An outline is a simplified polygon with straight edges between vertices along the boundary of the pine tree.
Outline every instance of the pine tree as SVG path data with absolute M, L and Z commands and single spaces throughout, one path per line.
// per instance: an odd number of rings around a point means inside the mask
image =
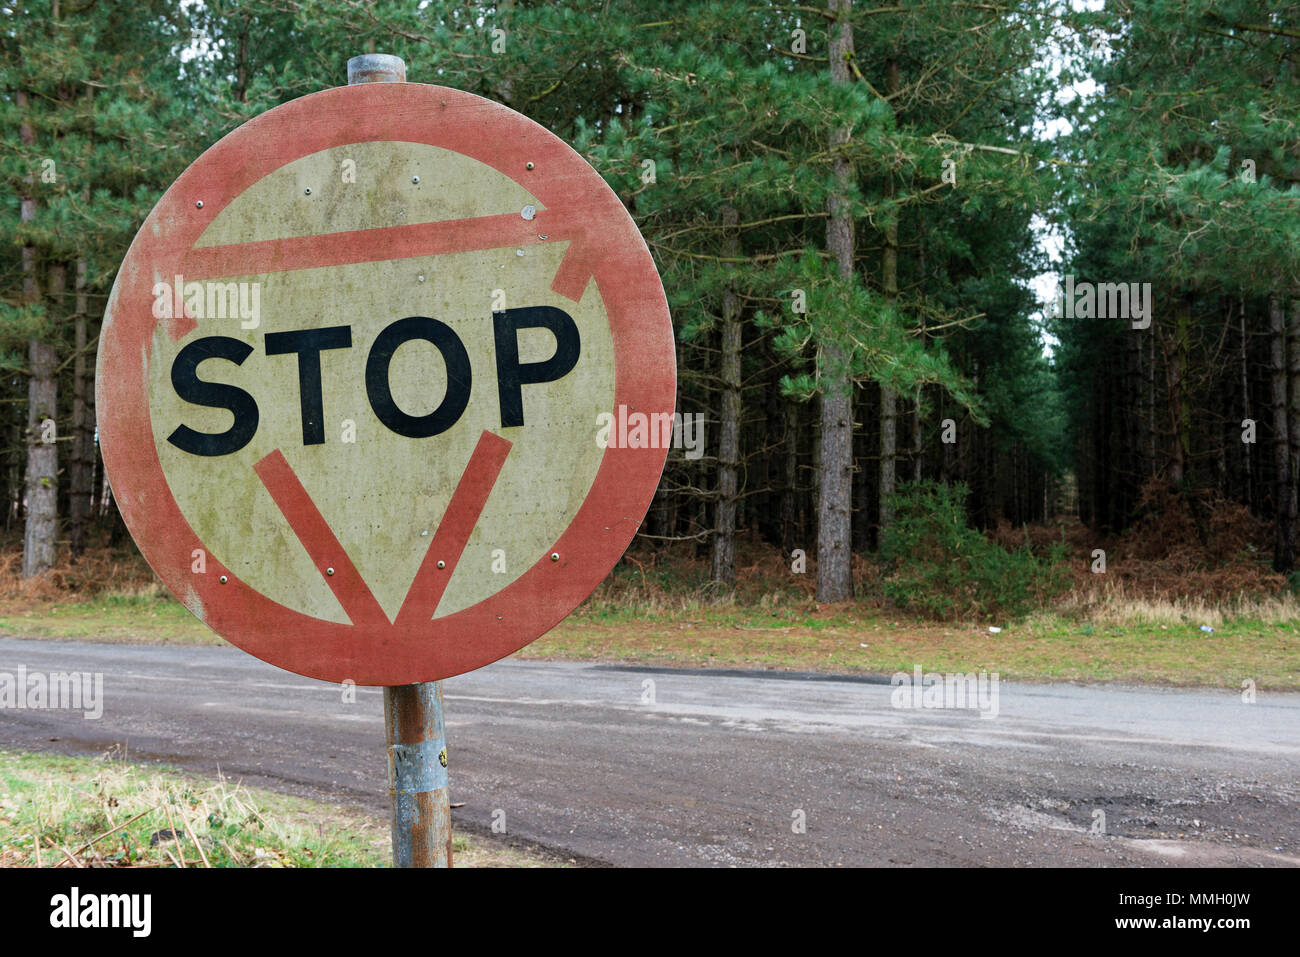
M 90 303 L 101 309 L 118 262 L 141 219 L 178 169 L 179 152 L 173 141 L 184 100 L 178 89 L 179 47 L 188 37 L 175 4 L 152 1 L 123 7 L 107 4 L 75 5 L 33 1 L 6 8 L 0 28 L 4 96 L 0 105 L 7 149 L 0 164 L 9 210 L 18 205 L 16 241 L 21 250 L 18 277 L 6 262 L 6 293 L 0 301 L 0 346 L 6 368 L 27 374 L 27 400 L 24 577 L 39 575 L 53 565 L 59 528 L 60 443 L 71 444 L 76 496 L 73 510 L 78 548 L 84 543 L 91 452 L 86 354 L 93 344 L 88 328 Z M 64 414 L 59 379 L 68 364 L 73 377 L 71 412 Z
M 1063 367 L 1074 402 L 1073 430 L 1088 465 L 1080 484 L 1095 521 L 1118 530 L 1131 518 L 1140 485 L 1154 474 L 1184 489 L 1206 486 L 1271 512 L 1276 522 L 1275 568 L 1287 571 L 1294 560 L 1294 472 L 1286 303 L 1300 285 L 1300 159 L 1296 159 L 1299 38 L 1283 24 L 1295 21 L 1300 8 L 1295 2 L 1185 2 L 1148 2 L 1111 8 L 1079 18 L 1079 50 L 1101 85 L 1096 97 L 1078 102 L 1070 116 L 1075 129 L 1067 144 L 1078 164 L 1068 182 L 1067 218 L 1075 247 L 1069 270 L 1081 278 L 1152 283 L 1154 309 L 1149 329 L 1103 328 L 1097 320 L 1056 321 Z M 1241 441 L 1243 422 L 1258 420 L 1274 454 L 1251 462 L 1251 443 Z M 1120 374 L 1112 360 L 1117 351 L 1133 356 L 1133 372 Z M 1121 432 L 1131 436 L 1121 448 L 1114 437 Z

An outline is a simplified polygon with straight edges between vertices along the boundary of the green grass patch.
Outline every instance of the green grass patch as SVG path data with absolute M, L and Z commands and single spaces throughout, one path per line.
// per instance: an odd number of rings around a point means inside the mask
M 89 600 L 59 603 L 44 602 L 27 606 L 0 608 L 0 632 L 17 636 L 91 640 L 106 642 L 204 644 L 210 645 L 223 644 L 222 640 L 169 594 L 104 595 Z
M 1261 690 L 1300 690 L 1300 628 L 1297 624 L 1231 619 L 1207 634 L 1191 624 L 1100 624 L 1049 614 L 1006 625 L 995 635 L 982 625 L 945 624 L 874 613 L 857 616 L 842 611 L 824 620 L 796 622 L 749 614 L 705 611 L 676 617 L 664 616 L 635 623 L 611 623 L 575 615 L 519 653 L 518 657 L 610 661 L 671 666 L 762 668 L 856 674 L 910 671 L 915 665 L 946 672 L 997 671 L 1004 679 L 1146 683 L 1180 686 L 1238 688 L 1249 678 Z
M 387 823 L 363 812 L 244 786 L 226 779 L 211 780 L 161 767 L 138 765 L 110 757 L 96 759 L 0 750 L 0 866 L 201 867 L 388 867 L 392 857 Z M 519 850 L 459 835 L 454 838 L 453 851 L 456 866 L 542 866 L 545 862 Z
M 0 633 L 21 637 L 37 637 L 131 643 L 220 645 L 226 643 L 168 593 L 161 590 L 152 594 L 107 595 L 80 601 L 0 604 Z M 774 605 L 745 605 L 724 600 L 683 602 L 680 606 L 659 603 L 649 606 L 637 603 L 622 605 L 610 601 L 593 599 L 581 605 L 561 628 L 572 622 L 641 627 L 648 622 L 674 623 L 699 619 L 714 624 L 761 628 L 792 624 L 811 631 L 852 626 L 861 616 L 842 605 L 820 610 L 812 601 Z
M 1042 612 L 1017 621 L 946 623 L 853 603 L 819 607 L 806 597 L 783 596 L 779 602 L 745 604 L 722 599 L 620 604 L 597 595 L 547 635 L 518 653 L 518 657 L 699 667 L 766 668 L 855 674 L 909 671 L 917 664 L 944 671 L 995 670 L 1007 679 L 1142 682 L 1171 685 L 1237 688 L 1248 678 L 1260 689 L 1300 690 L 1300 621 L 1282 606 L 1264 605 L 1217 609 L 1114 602 L 1093 612 Z M 146 643 L 220 644 L 224 643 L 168 594 L 102 597 L 91 601 L 0 608 L 0 631 L 17 636 Z M 1214 624 L 1212 634 L 1197 630 L 1202 621 Z M 1003 627 L 1001 634 L 989 633 L 989 623 Z

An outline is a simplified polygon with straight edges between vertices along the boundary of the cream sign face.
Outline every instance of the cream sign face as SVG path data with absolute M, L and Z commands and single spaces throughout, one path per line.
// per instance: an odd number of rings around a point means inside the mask
M 185 172 L 146 221 L 118 275 L 100 340 L 98 406 L 105 460 L 119 506 L 146 558 L 188 608 L 228 639 L 264 659 L 303 674 L 370 685 L 437 679 L 486 664 L 543 634 L 588 594 L 625 549 L 649 505 L 663 465 L 664 448 L 619 448 L 596 441 L 599 424 L 618 408 L 670 416 L 675 392 L 671 323 L 656 272 L 636 227 L 601 178 L 560 140 L 516 113 L 468 94 L 418 84 L 375 84 L 328 91 L 281 106 L 231 133 Z

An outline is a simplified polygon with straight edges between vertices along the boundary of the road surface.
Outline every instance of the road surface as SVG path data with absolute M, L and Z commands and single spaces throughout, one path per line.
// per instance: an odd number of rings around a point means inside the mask
M 1000 683 L 997 717 L 981 717 L 978 710 L 893 708 L 888 680 L 652 669 L 596 664 L 507 660 L 445 682 L 452 796 L 456 826 L 486 835 L 494 819 L 504 822 L 507 836 L 589 864 L 689 866 L 1300 865 L 1300 695 L 1260 693 L 1252 704 L 1233 691 Z M 357 687 L 351 704 L 341 687 L 291 675 L 228 647 L 140 646 L 0 638 L 0 671 L 103 673 L 103 717 L 89 720 L 70 710 L 0 710 L 0 747 L 96 754 L 124 745 L 135 758 L 241 778 L 247 783 L 387 814 L 381 690 Z

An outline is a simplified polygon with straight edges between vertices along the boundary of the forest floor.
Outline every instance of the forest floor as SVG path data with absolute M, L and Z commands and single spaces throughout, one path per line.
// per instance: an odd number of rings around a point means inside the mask
M 856 600 L 836 606 L 815 603 L 815 569 L 810 561 L 796 573 L 779 551 L 748 537 L 738 541 L 736 586 L 723 590 L 708 581 L 708 561 L 690 545 L 668 553 L 635 546 L 588 600 L 553 630 L 517 653 L 519 658 L 616 662 L 671 667 L 770 669 L 849 674 L 892 674 L 900 671 L 997 672 L 1003 679 L 1143 683 L 1240 689 L 1249 680 L 1259 690 L 1300 690 L 1300 606 L 1286 579 L 1271 572 L 1250 539 L 1266 533 L 1238 515 L 1222 521 L 1198 548 L 1193 523 L 1167 508 L 1137 534 L 1100 542 L 1112 557 L 1108 575 L 1090 574 L 1095 537 L 1074 520 L 1024 529 L 998 528 L 989 536 L 1008 549 L 1068 538 L 1068 592 L 1043 601 L 1038 611 L 1018 619 L 933 621 L 899 610 L 883 597 L 879 581 L 889 570 L 855 555 Z M 34 582 L 19 582 L 20 541 L 0 549 L 0 633 L 14 636 L 116 642 L 221 644 L 221 640 L 166 592 L 132 546 L 114 550 L 102 545 Z

